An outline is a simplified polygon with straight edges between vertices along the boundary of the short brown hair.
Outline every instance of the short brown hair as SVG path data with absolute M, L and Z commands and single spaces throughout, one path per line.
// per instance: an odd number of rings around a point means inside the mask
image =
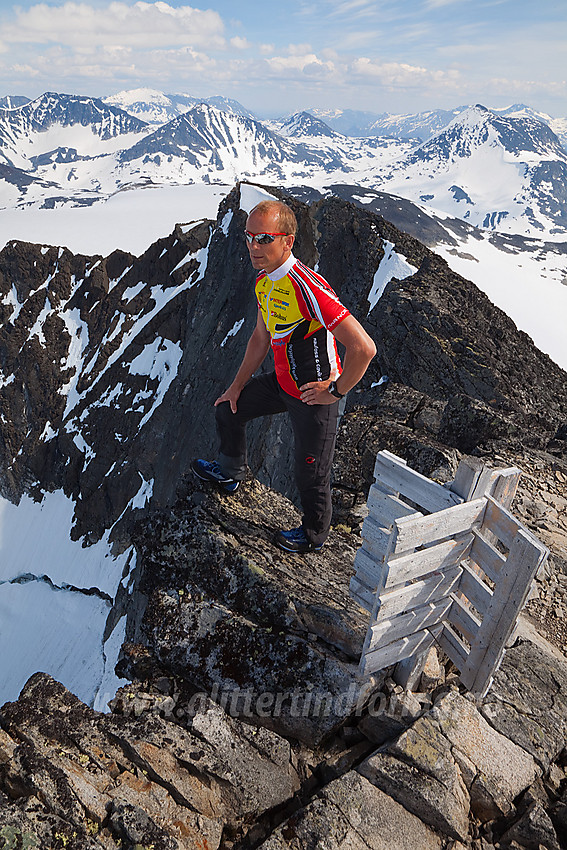
M 286 204 L 275 199 L 273 200 L 265 200 L 260 202 L 249 212 L 250 216 L 253 212 L 266 213 L 276 209 L 278 216 L 278 226 L 282 232 L 295 236 L 297 229 L 297 219 L 292 209 Z

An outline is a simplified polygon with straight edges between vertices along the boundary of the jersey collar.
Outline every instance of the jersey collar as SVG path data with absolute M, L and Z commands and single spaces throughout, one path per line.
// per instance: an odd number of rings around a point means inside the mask
M 292 267 L 296 263 L 296 259 L 292 252 L 287 260 L 279 267 L 270 273 L 266 272 L 266 274 L 270 279 L 273 282 L 277 281 L 286 276 Z

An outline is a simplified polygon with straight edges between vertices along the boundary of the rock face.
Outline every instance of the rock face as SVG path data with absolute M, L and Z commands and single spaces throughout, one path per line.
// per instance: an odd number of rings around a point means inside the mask
M 402 806 L 376 788 L 355 771 L 351 771 L 328 785 L 315 800 L 289 820 L 261 845 L 262 850 L 290 850 L 294 848 L 323 847 L 333 850 L 346 847 L 356 850 L 388 850 L 393 847 L 403 850 L 413 850 L 418 847 L 422 850 L 439 850 L 445 843 Z
M 483 709 L 484 715 L 494 727 L 530 754 L 545 772 L 565 749 L 567 738 L 567 669 L 535 645 L 528 643 L 508 650 L 491 691 L 487 696 Z M 526 669 L 530 671 L 530 676 L 526 677 Z

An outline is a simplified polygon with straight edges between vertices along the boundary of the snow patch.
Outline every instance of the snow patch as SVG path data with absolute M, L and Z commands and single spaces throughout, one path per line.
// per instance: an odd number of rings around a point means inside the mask
M 368 296 L 368 300 L 370 304 L 368 314 L 372 311 L 383 293 L 388 283 L 394 278 L 401 280 L 411 276 L 417 272 L 417 268 L 408 263 L 407 260 L 396 252 L 394 244 L 383 239 L 384 255 L 374 276 L 372 286 Z
M 153 495 L 154 478 L 146 481 L 142 475 L 138 472 L 140 476 L 142 483 L 137 493 L 130 503 L 130 507 L 133 509 L 143 509 L 147 507 Z
M 236 321 L 232 328 L 228 332 L 223 340 L 220 345 L 221 348 L 224 347 L 229 338 L 234 336 L 238 333 L 242 326 L 244 322 L 244 317 L 243 319 Z
M 230 223 L 233 217 L 233 211 L 229 210 L 225 215 L 220 225 L 220 229 L 221 229 L 225 236 L 227 236 Z
M 266 200 L 277 200 L 274 195 L 256 186 L 248 184 L 240 184 L 240 208 L 248 214 L 259 202 Z
M 126 616 L 123 615 L 103 645 L 103 671 L 100 684 L 97 689 L 93 701 L 94 711 L 109 712 L 108 703 L 115 695 L 118 688 L 125 684 L 128 680 L 117 677 L 114 671 L 122 645 L 126 638 L 126 627 L 127 623 Z
M 152 406 L 142 419 L 138 427 L 140 429 L 145 425 L 162 402 L 172 382 L 176 377 L 183 352 L 180 343 L 174 343 L 166 339 L 159 338 L 144 347 L 143 351 L 130 363 L 129 370 L 130 374 L 147 376 L 149 380 L 155 380 L 159 381 Z M 146 391 L 150 390 L 146 386 Z
M 122 299 L 123 302 L 128 302 L 132 300 L 145 288 L 147 284 L 141 280 L 135 285 L 128 288 L 123 292 Z
M 8 320 L 9 323 L 14 324 L 22 308 L 23 304 L 18 301 L 16 286 L 12 283 L 12 289 L 3 297 L 1 304 L 8 306 L 12 306 L 13 310 Z
M 0 635 L 0 651 L 2 659 L 2 682 L 0 688 L 0 702 L 16 700 L 27 679 L 41 669 L 61 682 L 87 704 L 92 704 L 105 669 L 101 649 L 101 640 L 110 608 L 109 602 L 97 597 L 55 588 L 47 582 L 39 580 L 13 584 L 0 584 L 0 618 L 3 626 Z M 50 548 L 51 541 L 43 540 L 44 548 Z

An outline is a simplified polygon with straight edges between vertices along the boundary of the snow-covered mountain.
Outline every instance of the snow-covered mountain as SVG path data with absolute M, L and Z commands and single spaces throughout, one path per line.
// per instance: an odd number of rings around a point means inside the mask
M 85 170 L 86 163 L 101 162 L 101 158 L 131 145 L 151 131 L 147 125 L 115 107 L 108 106 L 98 99 L 63 94 L 48 93 L 17 108 L 0 109 L 0 164 L 3 168 L 3 180 L 0 184 L 0 206 L 16 205 L 20 202 L 39 201 L 53 204 L 55 198 L 64 198 L 76 193 L 68 189 L 79 181 L 76 168 Z M 93 189 L 101 182 L 95 175 Z M 90 165 L 90 170 L 96 172 L 97 166 Z
M 6 167 L 0 185 L 0 206 L 22 206 L 33 204 L 46 208 L 68 202 L 80 206 L 105 198 L 122 189 L 141 184 L 183 184 L 195 182 L 233 182 L 238 179 L 259 178 L 277 182 L 321 181 L 332 175 L 337 179 L 356 170 L 362 173 L 391 161 L 409 148 L 408 144 L 390 140 L 372 139 L 363 141 L 318 133 L 286 138 L 262 122 L 201 103 L 166 124 L 155 127 L 140 121 L 117 108 L 93 99 L 47 95 L 19 109 L 0 111 L 0 151 Z M 311 124 L 311 133 L 315 119 L 305 117 Z
M 442 131 L 417 147 L 383 173 L 383 184 L 387 190 L 424 203 L 436 210 L 465 220 L 480 227 L 556 239 L 567 234 L 567 154 L 550 128 L 531 117 L 512 118 L 502 117 L 481 106 L 475 106 L 460 114 Z
M 0 109 L 15 109 L 26 104 L 30 102 L 30 98 L 23 96 L 14 95 L 14 96 L 6 95 L 8 96 L 0 97 Z
M 165 94 L 159 91 L 147 88 L 136 89 L 123 91 L 103 99 L 106 104 L 117 107 L 137 118 L 152 125 L 160 125 L 165 124 L 185 113 L 200 103 L 206 103 L 228 113 L 251 118 L 255 117 L 252 113 L 235 100 L 219 96 L 200 98 L 185 94 Z
M 104 104 L 101 100 L 73 95 L 48 93 L 19 107 L 0 110 L 0 160 L 8 165 L 26 169 L 33 168 L 39 159 L 47 156 L 56 159 L 63 154 L 68 161 L 73 158 L 73 151 L 76 156 L 93 156 L 120 149 L 148 131 L 147 125 L 117 108 Z
M 310 109 L 309 111 L 313 116 L 325 121 L 332 129 L 347 135 L 364 137 L 368 136 L 391 137 L 419 142 L 427 139 L 447 126 L 454 117 L 464 111 L 468 107 L 462 106 L 450 111 L 444 110 L 433 110 L 410 114 L 399 114 L 360 112 L 352 110 L 332 110 Z
M 466 110 L 467 106 L 462 106 L 449 111 L 445 110 L 436 110 L 404 115 L 387 115 L 381 116 L 368 127 L 368 134 L 381 136 L 385 135 L 411 139 L 426 140 L 440 132 L 457 116 Z
M 336 132 L 327 123 L 303 111 L 281 121 L 264 122 L 201 102 L 159 127 L 143 122 L 119 108 L 96 99 L 49 93 L 16 109 L 0 109 L 0 208 L 35 206 L 48 209 L 65 204 L 82 206 L 106 199 L 123 190 L 142 185 L 185 185 L 191 183 L 225 183 L 248 179 L 290 186 L 310 186 L 321 189 L 333 183 L 356 183 L 366 189 L 383 189 L 480 227 L 556 240 L 567 236 L 567 154 L 549 126 L 515 106 L 507 116 L 479 106 L 458 110 L 448 125 L 424 141 L 378 136 L 356 138 Z M 435 124 L 448 118 L 438 113 L 421 113 L 421 123 L 431 132 Z M 388 126 L 401 134 L 420 129 L 407 123 Z
M 471 108 L 465 105 L 451 110 L 432 110 L 415 113 L 400 114 L 361 112 L 350 110 L 327 110 L 314 108 L 307 111 L 314 116 L 322 120 L 331 128 L 346 135 L 359 136 L 391 136 L 402 139 L 410 139 L 423 142 L 436 135 L 448 126 L 454 118 Z M 545 113 L 533 109 L 522 104 L 516 104 L 503 108 L 493 108 L 491 111 L 503 117 L 535 119 L 549 126 L 560 140 L 562 145 L 567 149 L 567 118 L 554 118 Z
M 334 108 L 336 109 L 311 108 L 306 111 L 327 124 L 332 129 L 345 135 L 360 137 L 370 135 L 369 130 L 373 123 L 387 115 L 366 111 Z
M 413 140 L 417 142 L 426 140 L 442 130 L 458 115 L 467 109 L 467 106 L 461 106 L 451 110 L 433 110 L 416 113 L 400 114 L 364 112 L 352 110 L 327 110 L 315 108 L 308 110 L 310 114 L 324 121 L 333 129 L 344 134 L 354 136 L 382 136 Z
M 514 104 L 512 106 L 500 109 L 496 108 L 491 110 L 504 117 L 517 118 L 531 118 L 548 125 L 558 138 L 565 149 L 567 150 L 567 118 L 554 118 L 546 113 L 535 110 L 522 104 Z
M 278 132 L 284 136 L 301 138 L 305 136 L 315 137 L 320 136 L 330 138 L 334 138 L 338 137 L 338 133 L 333 130 L 323 121 L 308 112 L 304 112 L 295 113 L 283 121 L 279 122 L 274 122 L 274 126 L 278 126 Z

